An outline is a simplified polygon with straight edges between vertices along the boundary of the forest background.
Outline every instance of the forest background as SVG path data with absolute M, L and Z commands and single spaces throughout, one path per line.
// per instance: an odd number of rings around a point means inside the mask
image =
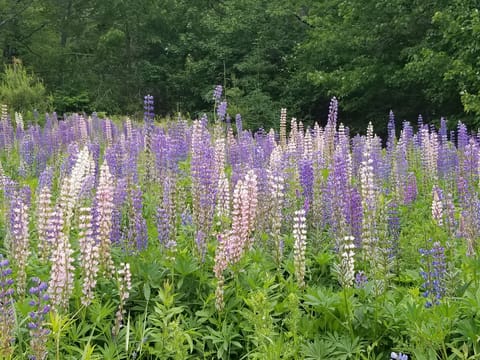
M 41 111 L 56 109 L 60 113 L 74 111 L 99 111 L 111 114 L 134 114 L 142 109 L 143 95 L 149 93 L 155 97 L 155 113 L 164 116 L 181 112 L 194 117 L 206 111 L 212 111 L 212 90 L 215 84 L 223 84 L 231 116 L 241 112 L 247 128 L 269 128 L 278 123 L 280 108 L 287 107 L 290 114 L 309 124 L 317 120 L 326 120 L 329 100 L 334 95 L 340 100 L 341 120 L 355 133 L 364 129 L 370 120 L 380 134 L 385 131 L 389 111 L 394 110 L 397 119 L 414 121 L 420 113 L 426 121 L 437 123 L 443 115 L 454 125 L 458 119 L 476 129 L 480 123 L 480 26 L 479 1 L 463 0 L 348 0 L 222 0 L 0 0 L 0 46 L 4 71 L 0 85 L 0 100 L 21 111 L 31 111 L 34 107 Z M 31 82 L 34 75 L 39 88 L 33 91 L 32 100 L 24 95 L 12 95 L 16 61 L 17 73 L 23 71 L 20 60 Z M 36 90 L 41 99 L 35 98 Z

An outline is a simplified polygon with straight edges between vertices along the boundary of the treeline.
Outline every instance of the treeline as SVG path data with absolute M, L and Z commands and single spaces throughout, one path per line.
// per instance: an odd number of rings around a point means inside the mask
M 241 113 L 245 123 L 252 128 L 267 127 L 278 121 L 280 107 L 287 107 L 290 113 L 306 121 L 325 120 L 330 96 L 340 99 L 341 119 L 355 131 L 365 128 L 366 122 L 373 121 L 379 131 L 385 126 L 390 108 L 394 111 L 398 120 L 413 120 L 420 114 L 428 121 L 438 121 L 441 116 L 463 120 L 476 128 L 480 111 L 480 28 L 479 1 L 465 0 L 302 0 L 135 0 L 0 0 L 0 45 L 5 65 L 20 58 L 26 68 L 42 79 L 48 93 L 52 94 L 52 106 L 59 111 L 105 111 L 109 113 L 131 114 L 141 109 L 142 96 L 147 93 L 154 94 L 156 112 L 162 115 L 193 111 L 190 115 L 212 110 L 212 90 L 215 84 L 225 85 L 230 114 Z

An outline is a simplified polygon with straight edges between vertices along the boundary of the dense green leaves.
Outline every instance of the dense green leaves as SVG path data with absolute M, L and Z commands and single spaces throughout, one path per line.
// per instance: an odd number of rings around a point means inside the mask
M 149 92 L 155 96 L 157 113 L 191 112 L 192 117 L 212 110 L 211 94 L 214 84 L 224 84 L 231 117 L 241 112 L 245 124 L 251 128 L 268 127 L 277 123 L 280 107 L 287 107 L 290 113 L 307 121 L 325 118 L 329 97 L 336 96 L 342 103 L 341 119 L 356 131 L 364 129 L 366 121 L 372 121 L 380 130 L 390 109 L 394 110 L 398 118 L 411 120 L 421 113 L 426 120 L 437 120 L 440 116 L 459 117 L 477 126 L 474 116 L 480 113 L 480 78 L 478 74 L 480 21 L 477 0 L 435 1 L 374 1 L 352 0 L 303 1 L 229 0 L 218 2 L 203 0 L 143 0 L 132 2 L 121 0 L 31 0 L 27 1 L 1 0 L 0 5 L 0 44 L 3 54 L 3 63 L 10 63 L 13 57 L 19 58 L 43 80 L 48 91 L 54 95 L 54 106 L 60 111 L 106 111 L 112 113 L 136 113 L 140 107 L 142 95 Z

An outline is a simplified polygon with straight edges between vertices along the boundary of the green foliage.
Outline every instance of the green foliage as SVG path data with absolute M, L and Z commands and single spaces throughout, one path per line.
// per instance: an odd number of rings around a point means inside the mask
M 46 111 L 49 107 L 49 98 L 47 97 L 44 85 L 33 75 L 28 73 L 21 63 L 18 61 L 11 65 L 5 65 L 3 74 L 0 75 L 0 103 L 6 104 L 12 109 L 19 112 L 24 112 L 36 109 L 40 111 Z

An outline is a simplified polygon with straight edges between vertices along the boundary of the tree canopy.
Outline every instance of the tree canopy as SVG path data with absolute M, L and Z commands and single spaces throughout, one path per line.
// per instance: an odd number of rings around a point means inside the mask
M 436 120 L 443 116 L 462 119 L 474 127 L 479 125 L 476 116 L 480 113 L 479 38 L 480 30 L 479 0 L 383 0 L 379 1 L 351 0 L 294 0 L 136 0 L 0 0 L 0 45 L 3 54 L 2 62 L 7 65 L 17 58 L 42 80 L 47 92 L 53 94 L 53 106 L 60 111 L 100 111 L 129 114 L 139 110 L 143 94 L 150 93 L 155 96 L 157 114 L 188 112 L 193 116 L 212 109 L 212 90 L 215 84 L 224 84 L 230 114 L 241 113 L 247 125 L 254 128 L 276 125 L 282 106 L 305 121 L 325 120 L 330 96 L 340 99 L 342 121 L 355 130 L 363 129 L 368 121 L 384 129 L 389 110 L 393 110 L 398 118 L 411 120 L 422 114 L 425 120 Z

